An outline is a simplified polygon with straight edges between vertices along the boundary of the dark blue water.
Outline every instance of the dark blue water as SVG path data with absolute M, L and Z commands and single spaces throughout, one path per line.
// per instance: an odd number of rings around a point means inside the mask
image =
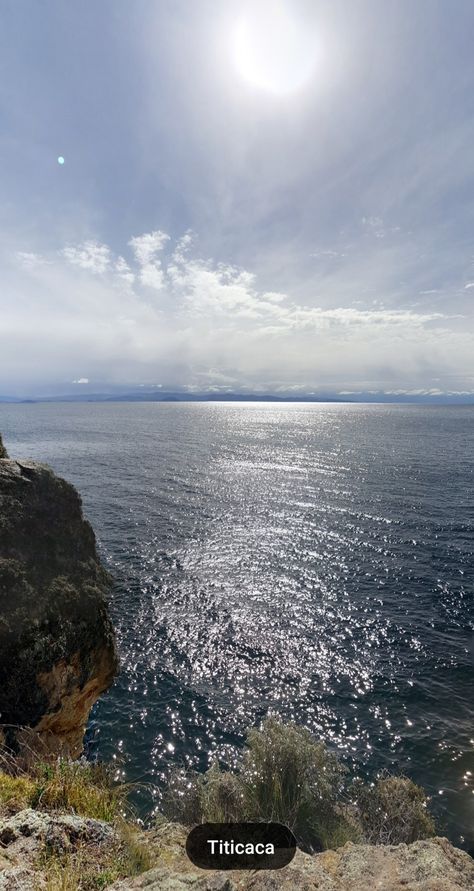
M 441 827 L 456 842 L 474 848 L 474 497 L 474 408 L 467 407 L 155 403 L 144 404 L 0 406 L 0 427 L 11 454 L 45 461 L 78 486 L 104 556 L 116 579 L 112 608 L 122 655 L 122 673 L 111 692 L 95 708 L 89 734 L 101 757 L 115 757 L 124 777 L 152 782 L 154 801 L 171 766 L 183 762 L 205 768 L 216 755 L 231 764 L 246 728 L 272 710 L 302 723 L 336 748 L 360 774 L 388 768 L 408 774 L 432 793 Z

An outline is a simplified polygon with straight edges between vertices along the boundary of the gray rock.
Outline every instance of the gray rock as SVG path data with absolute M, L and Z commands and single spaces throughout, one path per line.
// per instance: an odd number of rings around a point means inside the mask
M 438 838 L 395 846 L 356 845 L 349 843 L 335 851 L 326 851 L 313 856 L 298 851 L 292 863 L 282 870 L 253 872 L 238 871 L 213 873 L 196 869 L 187 858 L 184 851 L 185 832 L 180 826 L 173 829 L 163 827 L 152 834 L 152 842 L 159 862 L 155 868 L 135 878 L 122 880 L 113 884 L 109 891 L 134 891 L 139 888 L 148 891 L 373 891 L 466 891 L 474 891 L 474 862 L 468 854 L 453 847 L 446 838 Z
M 47 843 L 48 839 L 54 839 L 60 832 L 71 842 L 102 844 L 114 841 L 116 837 L 116 832 L 110 824 L 91 818 L 86 818 L 71 814 L 52 814 L 27 808 L 11 816 L 0 820 L 0 842 L 6 848 L 23 838 L 36 839 Z
M 46 888 L 46 880 L 35 871 L 26 868 L 22 866 L 16 866 L 6 872 L 0 871 L 0 891 L 41 891 Z
M 111 886 L 111 891 L 131 891 L 137 889 L 146 889 L 146 891 L 236 891 L 237 887 L 229 877 L 219 873 L 207 876 L 195 873 L 175 873 L 166 868 L 155 868 L 133 879 L 126 879 L 115 883 Z

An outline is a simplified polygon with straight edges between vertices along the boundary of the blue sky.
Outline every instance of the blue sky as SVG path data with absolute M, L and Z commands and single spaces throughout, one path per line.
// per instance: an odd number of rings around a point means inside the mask
M 133 385 L 287 392 L 474 393 L 474 54 L 474 7 L 472 2 L 364 0 L 343 2 L 190 0 L 101 0 L 97 3 L 3 0 L 0 40 L 1 187 L 0 222 L 0 393 L 50 393 Z

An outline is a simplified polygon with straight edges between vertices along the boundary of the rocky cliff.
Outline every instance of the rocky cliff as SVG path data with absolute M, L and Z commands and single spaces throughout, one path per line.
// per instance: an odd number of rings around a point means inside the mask
M 111 886 L 110 891 L 137 891 L 142 888 L 151 891 L 236 891 L 372 891 L 470 891 L 474 886 L 474 862 L 468 854 L 455 848 L 444 837 L 391 846 L 358 845 L 349 843 L 336 850 L 330 850 L 311 856 L 298 850 L 292 863 L 283 869 L 256 872 L 248 871 L 208 872 L 194 868 L 184 853 L 185 831 L 177 825 L 169 824 L 149 835 L 150 850 L 155 853 L 156 861 L 154 868 L 137 877 L 121 880 Z
M 0 438 L 0 722 L 5 743 L 14 748 L 25 744 L 26 738 L 50 751 L 58 751 L 76 757 L 81 753 L 84 731 L 90 709 L 100 694 L 110 686 L 117 669 L 114 634 L 105 603 L 110 581 L 98 558 L 93 530 L 82 514 L 80 498 L 74 487 L 55 475 L 49 467 L 32 462 L 9 459 Z

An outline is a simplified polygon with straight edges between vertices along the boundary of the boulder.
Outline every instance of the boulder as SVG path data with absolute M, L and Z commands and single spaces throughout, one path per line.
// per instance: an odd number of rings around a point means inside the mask
M 111 825 L 103 821 L 79 816 L 75 814 L 59 813 L 52 813 L 26 808 L 11 816 L 0 818 L 0 842 L 2 849 L 11 852 L 13 846 L 25 839 L 30 839 L 44 842 L 52 847 L 56 845 L 57 839 L 61 836 L 69 843 L 76 845 L 80 843 L 98 844 L 111 843 L 116 840 L 116 833 Z

